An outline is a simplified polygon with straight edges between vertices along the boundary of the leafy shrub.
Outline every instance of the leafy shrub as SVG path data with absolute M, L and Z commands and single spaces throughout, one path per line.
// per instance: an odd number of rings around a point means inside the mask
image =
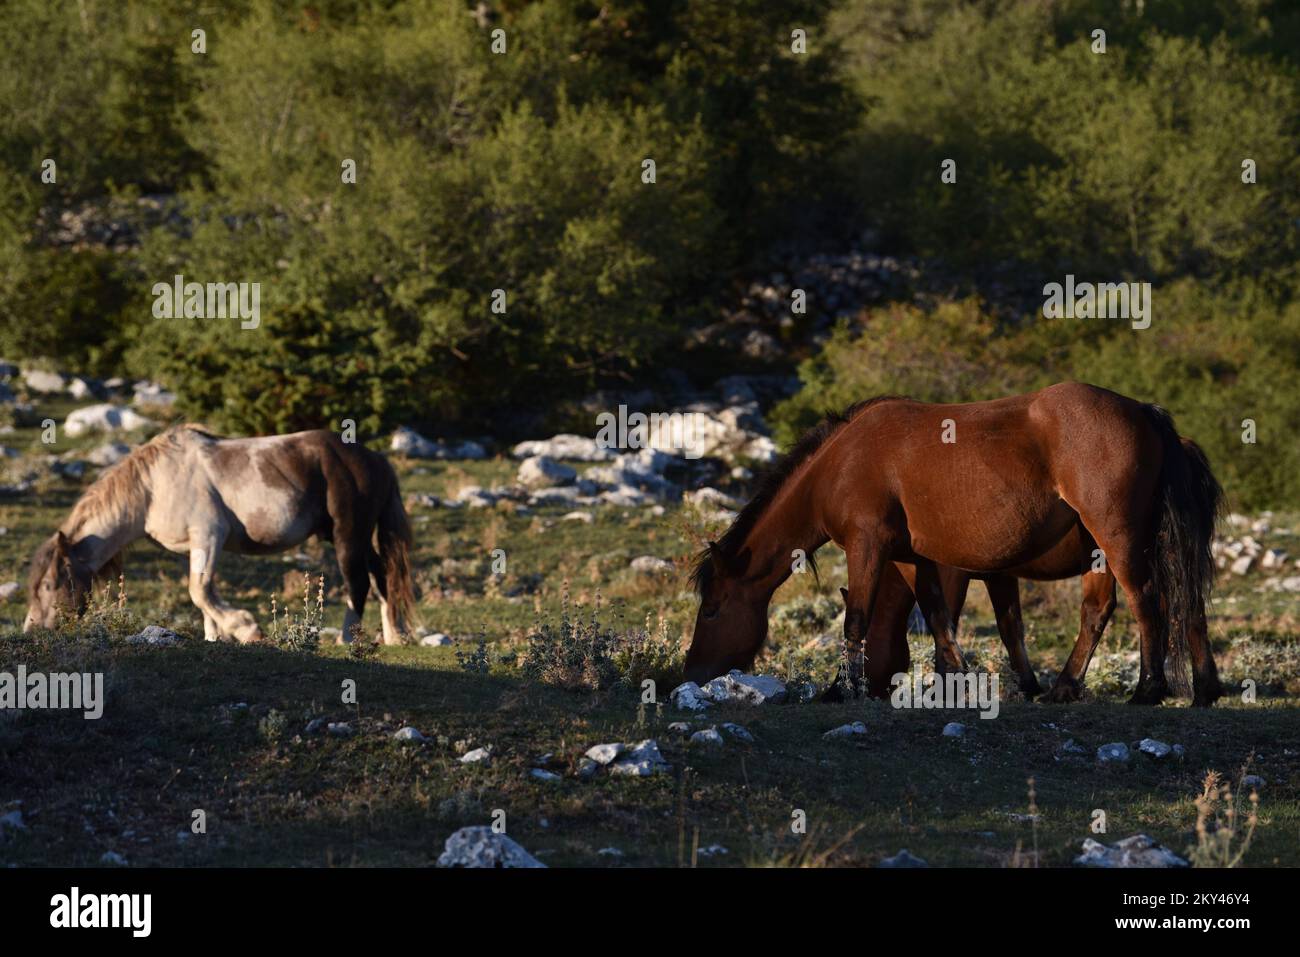
M 645 628 L 621 630 L 602 624 L 594 607 L 586 618 L 570 616 L 567 591 L 559 624 L 541 623 L 527 636 L 525 649 L 519 660 L 520 671 L 529 679 L 571 690 L 599 691 L 618 686 L 637 688 L 646 679 L 654 680 L 659 687 L 668 687 L 682 665 L 680 650 L 668 636 L 666 623 L 661 621 L 657 631 L 651 632 L 648 621 Z
M 310 589 L 311 579 L 305 575 L 303 582 L 302 613 L 297 615 L 290 609 L 286 609 L 283 618 L 279 613 L 275 597 L 272 595 L 270 632 L 267 636 L 272 643 L 287 650 L 303 652 L 315 652 L 319 647 L 324 614 L 324 576 L 319 577 L 315 603 L 311 599 Z
M 1297 235 L 1292 225 L 1300 211 L 1300 132 L 1294 122 L 1297 93 L 1290 67 L 1242 48 L 1243 39 L 1161 34 L 1159 17 L 1126 18 L 1124 39 L 1111 37 L 1104 55 L 1090 51 L 1090 22 L 1068 4 L 925 5 L 912 25 L 921 37 L 886 49 L 868 48 L 850 69 L 859 92 L 872 106 L 844 159 L 866 218 L 880 220 L 897 245 L 978 268 L 999 261 L 1025 262 L 1047 270 L 1129 275 L 1156 281 L 1180 275 L 1247 274 L 1288 267 L 1296 259 Z M 1259 182 L 1243 185 L 1240 166 L 1247 156 L 1258 163 Z M 957 183 L 940 183 L 940 163 L 947 158 L 957 161 Z

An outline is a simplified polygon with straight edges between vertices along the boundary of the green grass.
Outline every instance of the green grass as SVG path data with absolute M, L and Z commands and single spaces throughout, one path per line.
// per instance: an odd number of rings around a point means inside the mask
M 1195 798 L 1209 769 L 1235 779 L 1247 763 L 1264 778 L 1259 825 L 1245 865 L 1300 865 L 1300 751 L 1294 597 L 1257 591 L 1259 577 L 1223 580 L 1212 616 L 1212 637 L 1226 678 L 1253 678 L 1265 692 L 1254 705 L 1233 698 L 1206 712 L 1175 704 L 1144 710 L 1122 704 L 1123 664 L 1136 650 L 1131 621 L 1121 606 L 1092 668 L 1092 700 L 1065 708 L 1006 701 L 996 721 L 944 712 L 898 711 L 878 702 L 715 709 L 704 721 L 670 708 L 640 710 L 636 691 L 570 692 L 523 680 L 515 663 L 522 639 L 540 618 L 558 619 L 565 583 L 577 604 L 601 603 L 601 619 L 628 628 L 661 619 L 670 637 L 687 640 L 696 605 L 685 583 L 686 562 L 706 533 L 694 511 L 593 508 L 593 524 L 560 521 L 567 508 L 455 510 L 413 507 L 421 624 L 459 637 L 482 636 L 494 658 L 489 675 L 462 671 L 451 648 L 385 647 L 369 662 L 329 645 L 316 654 L 206 643 L 183 584 L 184 560 L 140 542 L 127 555 L 128 608 L 140 621 L 167 625 L 194 639 L 177 648 L 142 648 L 82 635 L 22 637 L 22 598 L 0 607 L 0 669 L 104 671 L 111 693 L 101 721 L 48 712 L 0 716 L 0 814 L 20 802 L 28 828 L 0 839 L 0 864 L 86 866 L 113 849 L 134 865 L 425 865 L 435 860 L 452 830 L 506 813 L 508 833 L 551 866 L 690 865 L 693 842 L 730 849 L 698 865 L 872 864 L 904 847 L 935 865 L 1022 865 L 1067 865 L 1086 836 L 1115 840 L 1143 830 L 1182 854 L 1194 842 Z M 311 544 L 300 557 L 224 558 L 218 584 L 227 598 L 267 620 L 271 601 L 298 603 L 303 573 L 326 577 L 326 626 L 342 622 L 340 582 L 328 545 Z M 64 516 L 82 485 L 44 478 L 35 493 L 0 501 L 0 580 L 25 580 L 27 556 Z M 1062 664 L 1077 629 L 1078 584 L 1025 585 L 1030 656 L 1044 672 Z M 647 779 L 573 777 L 578 757 L 594 743 L 657 737 L 674 773 Z M 514 462 L 498 459 L 477 463 L 397 463 L 404 492 L 448 493 L 463 484 L 497 485 L 514 474 Z M 1156 763 L 1141 755 L 1119 770 L 1057 755 L 1067 737 L 1087 747 L 1151 736 L 1186 747 L 1186 758 Z M 831 677 L 835 650 L 799 652 L 825 622 L 783 629 L 755 670 Z M 1003 662 L 987 599 L 976 585 L 962 629 L 962 646 L 988 664 Z M 758 740 L 708 752 L 688 747 L 666 727 L 685 718 L 697 727 L 737 720 Z M 845 574 L 839 553 L 823 554 L 821 584 L 800 575 L 777 596 L 781 605 L 835 592 Z M 677 572 L 658 580 L 633 576 L 627 562 L 643 553 L 675 560 Z M 354 737 L 307 736 L 304 726 L 318 715 L 353 723 Z M 529 762 L 548 752 L 564 780 L 547 784 L 528 778 Z M 860 740 L 823 741 L 823 731 L 860 718 L 870 731 Z M 489 743 L 497 755 L 489 767 L 460 765 L 464 750 Z M 421 746 L 397 746 L 389 736 L 408 723 L 431 739 Z M 508 574 L 494 583 L 489 574 L 492 548 L 506 549 Z M 208 834 L 185 837 L 195 808 L 207 812 Z M 1024 820 L 1032 776 L 1040 815 L 1036 828 Z M 258 730 L 271 711 L 284 717 L 283 737 Z M 973 729 L 964 740 L 940 736 L 950 719 Z M 28 452 L 35 431 L 21 428 L 6 443 Z M 1097 808 L 1109 818 L 1105 837 L 1088 829 Z M 790 832 L 795 809 L 806 812 L 808 835 Z M 346 679 L 357 682 L 358 704 L 341 703 Z M 917 637 L 913 655 L 926 661 L 928 640 Z M 1278 535 L 1264 543 L 1293 547 L 1296 537 Z M 1300 527 L 1296 516 L 1278 516 L 1275 525 Z M 607 845 L 622 849 L 624 857 L 599 856 Z M 372 602 L 366 625 L 379 627 Z M 25 457 L 8 468 L 36 467 Z

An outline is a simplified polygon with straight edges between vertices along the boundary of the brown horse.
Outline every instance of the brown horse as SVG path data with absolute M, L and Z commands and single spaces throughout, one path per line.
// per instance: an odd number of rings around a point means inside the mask
M 349 596 L 342 635 L 350 641 L 352 626 L 360 621 L 370 584 L 374 584 L 380 603 L 385 644 L 399 643 L 413 599 L 408 559 L 412 537 L 394 471 L 383 456 L 322 430 L 246 439 L 223 439 L 192 425 L 170 429 L 144 444 L 98 478 L 78 500 L 62 526 L 34 552 L 29 581 L 29 606 L 24 629 L 54 626 L 61 609 L 83 613 L 93 578 L 118 564 L 121 550 L 131 542 L 145 536 L 170 551 L 189 554 L 189 594 L 203 615 L 206 639 L 233 638 L 245 643 L 263 638 L 253 615 L 222 602 L 214 589 L 215 564 L 221 551 L 263 555 L 295 547 L 313 535 L 332 541 Z
M 845 627 L 851 688 L 862 680 L 862 651 L 885 570 L 893 561 L 915 566 L 913 589 L 936 642 L 936 671 L 964 668 L 939 575 L 943 564 L 984 577 L 1043 577 L 1079 575 L 1081 550 L 1090 543 L 1101 549 L 1109 574 L 1085 577 L 1084 630 L 1089 657 L 1114 600 L 1106 597 L 1105 580 L 1112 576 L 1124 590 L 1141 632 L 1141 675 L 1131 702 L 1153 704 L 1167 696 L 1166 649 L 1189 648 L 1194 674 L 1194 704 L 1206 706 L 1222 695 L 1206 631 L 1204 604 L 1214 575 L 1210 543 L 1222 493 L 1198 447 L 1180 439 L 1165 411 L 1090 385 L 1065 383 L 1028 395 L 968 404 L 929 404 L 891 396 L 862 403 L 811 430 L 775 468 L 720 541 L 701 554 L 693 577 L 702 600 L 686 664 L 687 678 L 698 681 L 751 664 L 767 634 L 767 606 L 776 588 L 791 574 L 791 552 L 810 555 L 829 540 L 846 551 L 849 573 Z

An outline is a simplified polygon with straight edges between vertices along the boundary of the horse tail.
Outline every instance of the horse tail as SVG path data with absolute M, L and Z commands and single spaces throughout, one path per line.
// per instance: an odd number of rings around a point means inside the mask
M 414 592 L 410 564 L 410 553 L 413 546 L 413 535 L 410 522 L 402 502 L 396 475 L 385 460 L 391 476 L 390 491 L 379 515 L 377 526 L 378 551 L 383 567 L 387 592 L 386 599 L 392 609 L 399 632 L 404 632 L 414 606 Z
M 1162 440 L 1164 454 L 1157 494 L 1159 505 L 1155 555 L 1153 564 L 1154 584 L 1165 608 L 1159 622 L 1166 651 L 1165 677 L 1173 693 L 1180 695 L 1190 695 L 1187 631 L 1203 617 L 1216 574 L 1211 550 L 1214 529 L 1222 508 L 1223 492 L 1198 444 L 1179 436 L 1169 413 L 1156 405 L 1145 405 L 1145 413 Z

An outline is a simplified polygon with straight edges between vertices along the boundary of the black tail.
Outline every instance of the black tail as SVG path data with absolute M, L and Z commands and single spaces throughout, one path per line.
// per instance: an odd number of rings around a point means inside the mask
M 1215 566 L 1211 552 L 1212 538 L 1222 505 L 1222 491 L 1202 450 L 1194 442 L 1180 437 L 1169 414 L 1158 406 L 1148 405 L 1144 409 L 1161 438 L 1164 452 L 1159 488 L 1159 512 L 1153 581 L 1165 607 L 1160 621 L 1166 650 L 1165 676 L 1173 693 L 1185 696 L 1191 693 L 1189 674 L 1189 654 L 1186 629 L 1202 617 L 1214 582 Z

